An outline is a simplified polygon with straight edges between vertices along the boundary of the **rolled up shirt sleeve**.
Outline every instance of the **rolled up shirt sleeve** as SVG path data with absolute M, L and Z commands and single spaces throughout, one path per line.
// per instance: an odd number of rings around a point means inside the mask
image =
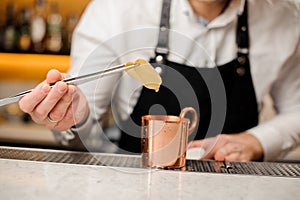
M 270 90 L 270 94 L 274 103 L 274 107 L 277 112 L 276 116 L 270 120 L 266 121 L 247 131 L 256 136 L 261 143 L 264 151 L 264 160 L 268 161 L 282 158 L 285 155 L 293 148 L 300 144 L 300 47 L 299 40 L 294 42 L 297 44 L 293 55 L 287 60 L 285 64 L 279 72 L 276 80 Z

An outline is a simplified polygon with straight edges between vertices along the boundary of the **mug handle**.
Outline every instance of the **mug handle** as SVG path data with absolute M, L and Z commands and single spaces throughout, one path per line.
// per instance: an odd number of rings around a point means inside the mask
M 198 116 L 196 110 L 192 107 L 185 107 L 187 108 L 183 108 L 180 114 L 180 118 L 184 118 L 185 116 L 188 112 L 192 112 L 193 116 L 192 122 L 188 130 L 188 135 L 189 135 L 193 132 L 196 127 L 198 120 Z

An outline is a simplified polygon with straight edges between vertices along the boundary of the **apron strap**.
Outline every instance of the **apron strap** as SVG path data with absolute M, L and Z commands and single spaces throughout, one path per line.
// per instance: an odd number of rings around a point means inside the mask
M 248 1 L 246 0 L 244 2 L 244 8 L 242 12 L 238 14 L 238 18 L 236 35 L 237 53 L 237 62 L 239 63 L 236 67 L 236 74 L 241 77 L 245 75 L 246 73 L 250 73 L 249 58 L 249 39 L 248 20 Z
M 249 1 L 245 0 L 244 9 L 242 13 L 238 14 L 238 21 L 236 35 L 236 42 L 238 49 L 238 53 L 240 53 L 248 55 L 249 51 L 249 40 L 248 21 L 248 2 Z
M 167 56 L 169 52 L 168 46 L 169 38 L 170 20 L 170 16 L 171 0 L 163 0 L 163 4 L 161 14 L 161 19 L 159 32 L 158 43 L 155 50 L 156 55 L 155 60 L 156 62 L 160 64 L 164 64 Z
M 169 52 L 168 45 L 169 40 L 170 18 L 171 0 L 163 0 L 163 4 L 161 14 L 160 28 L 159 31 L 158 43 L 155 49 L 155 61 L 160 64 L 165 64 L 166 60 L 166 58 Z M 243 12 L 239 13 L 238 16 L 238 21 L 236 35 L 236 42 L 238 49 L 238 56 L 240 56 L 240 54 L 247 55 L 248 55 L 249 51 L 249 41 L 248 20 L 248 2 L 249 1 L 245 0 Z

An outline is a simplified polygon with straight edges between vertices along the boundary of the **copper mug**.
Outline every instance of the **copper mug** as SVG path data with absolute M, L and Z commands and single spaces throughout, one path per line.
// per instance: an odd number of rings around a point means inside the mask
M 159 168 L 178 169 L 184 167 L 186 162 L 186 153 L 188 140 L 188 136 L 193 132 L 197 124 L 198 118 L 197 112 L 194 108 L 190 107 L 186 107 L 181 111 L 180 116 L 162 115 L 147 115 L 142 117 L 142 163 L 143 167 L 152 168 Z M 184 116 L 189 112 L 191 112 L 193 116 L 192 119 L 192 123 Z

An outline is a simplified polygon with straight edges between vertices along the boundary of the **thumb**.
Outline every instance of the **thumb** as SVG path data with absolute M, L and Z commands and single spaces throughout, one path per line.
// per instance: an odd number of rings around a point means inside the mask
M 54 83 L 59 81 L 63 79 L 62 75 L 58 70 L 52 69 L 53 70 L 49 70 L 47 74 L 46 81 L 48 84 Z
M 202 158 L 204 159 L 208 159 L 213 158 L 221 143 L 217 143 L 218 137 L 210 137 L 212 138 L 208 138 L 201 140 L 196 140 L 189 143 L 188 148 L 195 148 L 200 147 L 204 149 L 206 153 L 205 154 Z
M 209 159 L 213 158 L 214 154 L 214 152 L 212 150 L 208 151 L 205 147 L 205 143 L 207 143 L 207 141 L 205 140 L 194 140 L 196 141 L 191 141 L 188 145 L 188 149 L 197 148 L 202 148 L 205 153 L 203 154 L 202 159 Z
M 195 141 L 191 141 L 188 145 L 187 147 L 188 149 L 202 147 L 203 143 L 203 140 L 193 140 Z

